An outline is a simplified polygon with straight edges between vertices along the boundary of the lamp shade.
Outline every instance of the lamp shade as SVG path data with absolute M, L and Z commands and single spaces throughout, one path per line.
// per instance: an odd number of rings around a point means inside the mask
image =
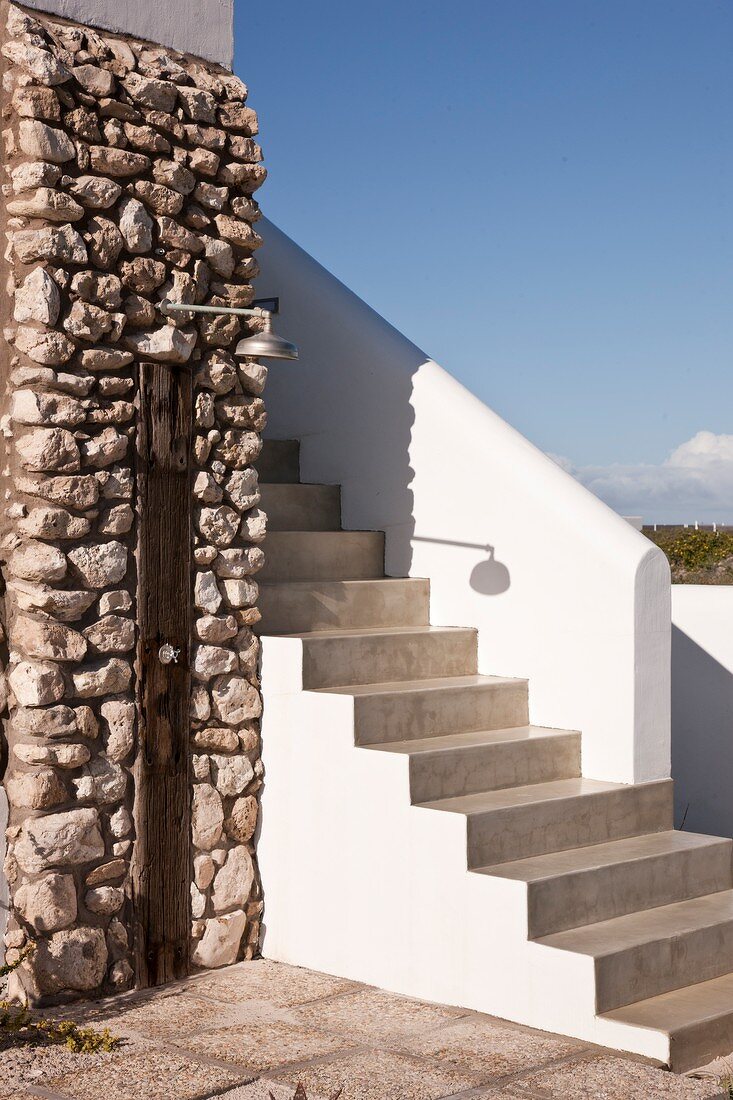
M 265 311 L 263 331 L 242 339 L 237 345 L 234 353 L 236 357 L 245 358 L 264 358 L 284 360 L 297 360 L 299 356 L 296 345 L 272 332 L 272 314 Z

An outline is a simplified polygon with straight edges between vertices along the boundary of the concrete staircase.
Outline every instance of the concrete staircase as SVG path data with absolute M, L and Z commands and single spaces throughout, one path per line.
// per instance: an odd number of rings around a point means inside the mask
M 267 897 L 265 954 L 437 1000 L 451 1002 L 654 1057 L 682 1071 L 733 1049 L 733 841 L 674 831 L 670 780 L 627 786 L 581 777 L 581 733 L 530 725 L 526 680 L 478 674 L 475 630 L 429 625 L 429 584 L 426 580 L 384 578 L 382 533 L 341 531 L 339 487 L 299 484 L 298 443 L 291 441 L 266 442 L 259 464 L 263 505 L 269 520 L 261 593 L 266 781 L 261 855 Z

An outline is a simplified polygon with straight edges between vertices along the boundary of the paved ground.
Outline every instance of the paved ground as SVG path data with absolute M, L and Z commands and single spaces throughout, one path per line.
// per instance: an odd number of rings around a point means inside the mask
M 726 1097 L 718 1076 L 726 1067 L 715 1066 L 716 1076 L 700 1080 L 672 1075 L 642 1061 L 622 1058 L 601 1049 L 459 1009 L 415 1001 L 319 973 L 259 960 L 201 976 L 154 993 L 136 994 L 69 1012 L 78 1022 L 108 1027 L 125 1042 L 112 1054 L 77 1055 L 60 1048 L 0 1052 L 0 1100 L 198 1100 L 216 1097 L 230 1100 L 291 1100 L 298 1082 L 303 1082 L 309 1100 L 329 1100 L 340 1087 L 342 1100 L 575 1100 L 644 1100 Z

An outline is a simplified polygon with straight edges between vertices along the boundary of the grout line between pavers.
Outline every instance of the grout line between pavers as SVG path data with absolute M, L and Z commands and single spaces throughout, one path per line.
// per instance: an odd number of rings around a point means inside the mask
M 522 1080 L 543 1070 L 552 1069 L 577 1060 L 592 1061 L 599 1057 L 598 1051 L 590 1050 L 583 1052 L 574 1052 L 536 1063 L 517 1072 L 498 1076 L 490 1074 L 484 1077 L 482 1071 L 444 1062 L 438 1059 L 401 1050 L 398 1055 L 418 1068 L 425 1068 L 443 1073 L 451 1072 L 476 1077 L 476 1083 L 469 1088 L 443 1095 L 435 1100 L 471 1100 L 485 1093 L 487 1087 L 500 1089 L 512 1084 L 521 1084 Z M 297 1063 L 263 1069 L 258 1080 L 271 1079 L 279 1083 L 292 1073 L 303 1072 L 317 1065 L 343 1061 L 354 1055 L 369 1053 L 396 1054 L 395 1050 L 371 1045 L 322 1055 Z
M 258 1071 L 248 1070 L 243 1067 L 198 1054 L 185 1048 L 180 1048 L 146 1039 L 145 1044 L 148 1048 L 183 1058 L 188 1058 L 192 1061 L 203 1066 L 227 1071 L 232 1074 L 232 1080 L 224 1084 L 220 1092 L 210 1093 L 198 1100 L 208 1100 L 209 1095 L 213 1097 L 223 1092 L 251 1084 L 259 1077 Z M 60 1093 L 37 1086 L 22 1086 L 27 1091 L 41 1100 L 78 1100 L 67 1093 Z M 87 1070 L 78 1070 L 78 1077 L 83 1080 Z M 98 1067 L 87 1067 L 92 1070 Z
M 559 1056 L 538 1061 L 518 1072 L 498 1076 L 491 1074 L 485 1076 L 482 1070 L 445 1062 L 436 1057 L 415 1052 L 400 1045 L 405 1039 L 434 1035 L 464 1022 L 474 1020 L 497 1024 L 497 1020 L 468 1009 L 465 1014 L 448 1017 L 438 1023 L 416 1031 L 407 1036 L 395 1036 L 395 1046 L 389 1045 L 389 1038 L 377 1037 L 372 1041 L 296 1061 L 270 1065 L 257 1072 L 257 1080 L 266 1075 L 278 1081 L 316 1066 L 344 1061 L 363 1053 L 378 1053 L 400 1057 L 418 1067 L 427 1067 L 438 1072 L 455 1072 L 474 1077 L 477 1083 L 469 1089 L 450 1094 L 450 1099 L 475 1097 L 488 1086 L 502 1087 L 544 1069 L 579 1059 L 590 1060 L 608 1052 L 607 1048 L 595 1047 L 577 1040 L 577 1046 Z M 317 1022 L 303 1021 L 301 1025 L 309 1030 L 343 1039 L 349 1038 L 347 1033 L 324 1027 Z M 314 999 L 313 1003 L 320 1001 L 334 1002 L 355 994 L 357 989 Z M 232 1067 L 232 1063 L 199 1055 L 199 1060 L 208 1061 L 220 1068 Z M 195 1053 L 184 1046 L 171 1047 L 162 1042 L 165 1049 Z M 525 1029 L 520 1026 L 512 1029 L 521 1033 L 534 1034 L 534 1029 Z M 394 994 L 395 1000 L 409 1003 L 411 999 Z
M 531 1066 L 510 1073 L 498 1075 L 480 1067 L 475 1068 L 469 1063 L 470 1055 L 466 1055 L 467 1061 L 462 1063 L 442 1059 L 435 1054 L 422 1054 L 402 1048 L 372 1047 L 381 1053 L 396 1054 L 410 1061 L 416 1061 L 437 1071 L 451 1071 L 476 1078 L 476 1085 L 455 1094 L 448 1094 L 452 1100 L 454 1096 L 459 1097 L 475 1095 L 477 1089 L 483 1089 L 489 1086 L 503 1086 L 525 1075 L 574 1060 L 582 1055 L 583 1060 L 592 1060 L 595 1055 L 591 1052 L 569 1052 L 533 1062 Z
M 267 1075 L 277 1081 L 281 1081 L 292 1072 L 304 1072 L 314 1066 L 345 1061 L 355 1055 L 368 1054 L 383 1054 L 395 1057 L 396 1051 L 371 1044 L 323 1054 L 302 1062 L 273 1067 L 262 1071 L 262 1075 Z M 448 1072 L 462 1073 L 461 1068 L 452 1065 L 448 1066 L 427 1056 L 418 1055 L 408 1052 L 399 1052 L 398 1056 L 411 1063 L 418 1069 L 428 1069 L 443 1073 Z M 469 1091 L 473 1094 L 487 1084 L 493 1084 L 493 1080 L 482 1081 L 477 1073 L 465 1069 L 463 1075 L 476 1077 L 476 1085 Z
M 205 1096 L 198 1097 L 196 1100 L 215 1100 L 220 1097 L 225 1097 L 234 1090 L 258 1082 L 261 1078 L 258 1076 L 247 1082 L 226 1085 L 222 1088 L 212 1092 L 207 1092 Z
M 149 1045 L 168 1054 L 180 1057 L 188 1057 L 193 1061 L 202 1065 L 229 1071 L 238 1076 L 244 1079 L 233 1083 L 227 1087 L 232 1088 L 252 1083 L 259 1075 L 259 1071 L 202 1053 L 192 1050 L 188 1047 L 179 1046 L 167 1041 L 149 1041 Z
M 319 1055 L 315 1055 L 310 1059 L 306 1059 L 296 1062 L 270 1066 L 261 1071 L 261 1076 L 267 1075 L 277 1079 L 286 1074 L 304 1072 L 313 1067 L 330 1063 L 344 1061 L 351 1057 L 373 1052 L 373 1048 L 367 1045 L 357 1045 L 337 1051 L 327 1052 Z
M 298 1061 L 265 1067 L 259 1073 L 257 1079 L 266 1082 L 270 1080 L 277 1083 L 282 1083 L 288 1080 L 291 1075 L 296 1076 L 319 1066 L 344 1061 L 352 1057 L 371 1052 L 369 1047 L 362 1046 L 355 1046 L 341 1051 L 328 1052 Z
M 476 1086 L 443 1096 L 440 1100 L 473 1100 L 489 1087 L 499 1089 L 514 1085 L 523 1089 L 523 1082 L 539 1073 L 575 1062 L 591 1062 L 603 1056 L 641 1063 L 663 1072 L 659 1062 L 614 1050 L 571 1037 L 543 1031 L 474 1010 L 444 1005 L 390 992 L 375 986 L 344 979 L 350 983 L 348 988 L 330 993 L 323 993 L 294 1004 L 278 1005 L 269 1000 L 249 999 L 273 1014 L 292 1013 L 294 1026 L 348 1040 L 349 1034 L 310 1021 L 298 1020 L 298 1011 L 312 1006 L 336 1004 L 367 992 L 380 993 L 399 1005 L 450 1009 L 452 1014 L 406 1035 L 398 1035 L 393 1039 L 381 1036 L 347 1048 L 257 1070 L 198 1052 L 185 1045 L 175 1045 L 164 1039 L 153 1039 L 133 1028 L 123 1040 L 140 1041 L 143 1045 L 230 1073 L 233 1080 L 206 1094 L 208 1100 L 260 1080 L 278 1082 L 323 1064 L 345 1062 L 362 1054 L 372 1052 L 399 1056 L 417 1066 L 466 1074 L 476 1078 Z M 513 1073 L 483 1078 L 482 1071 L 407 1050 L 399 1044 L 414 1038 L 436 1035 L 473 1021 L 532 1036 L 540 1035 L 572 1045 L 572 1049 L 557 1057 L 535 1062 Z M 183 1032 L 182 1043 L 206 1033 L 235 1025 L 241 1021 L 226 1018 L 246 1010 L 248 1002 L 226 1000 L 199 986 L 212 981 L 212 973 L 204 971 L 167 986 L 166 990 L 134 990 L 125 995 L 101 999 L 86 1007 L 97 1016 L 109 1009 L 111 1015 L 122 1014 L 125 1008 L 137 1008 L 189 993 L 212 1004 L 221 1005 L 224 1019 L 209 1027 Z M 35 1086 L 25 1086 L 29 1094 L 43 1100 L 75 1100 L 70 1095 Z M 78 1014 L 79 1006 L 68 1007 L 63 1015 Z M 230 979 L 236 979 L 236 973 L 229 972 Z
M 598 1050 L 587 1050 L 582 1052 L 569 1053 L 546 1061 L 536 1063 L 530 1067 L 525 1067 L 517 1072 L 491 1078 L 481 1085 L 479 1089 L 473 1089 L 453 1094 L 448 1094 L 438 1100 L 466 1100 L 477 1095 L 482 1090 L 489 1086 L 499 1089 L 511 1085 L 521 1085 L 523 1081 L 542 1071 L 553 1070 L 576 1061 L 591 1062 L 600 1058 Z M 605 1048 L 601 1048 L 602 1052 L 606 1053 Z

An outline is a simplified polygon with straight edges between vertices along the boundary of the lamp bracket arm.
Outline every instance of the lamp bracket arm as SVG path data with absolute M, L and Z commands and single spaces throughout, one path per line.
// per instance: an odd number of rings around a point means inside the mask
M 221 315 L 266 316 L 270 312 L 262 308 L 245 308 L 201 305 L 176 303 L 165 300 L 158 307 L 161 313 L 165 315 L 174 312 L 188 312 L 205 313 Z

